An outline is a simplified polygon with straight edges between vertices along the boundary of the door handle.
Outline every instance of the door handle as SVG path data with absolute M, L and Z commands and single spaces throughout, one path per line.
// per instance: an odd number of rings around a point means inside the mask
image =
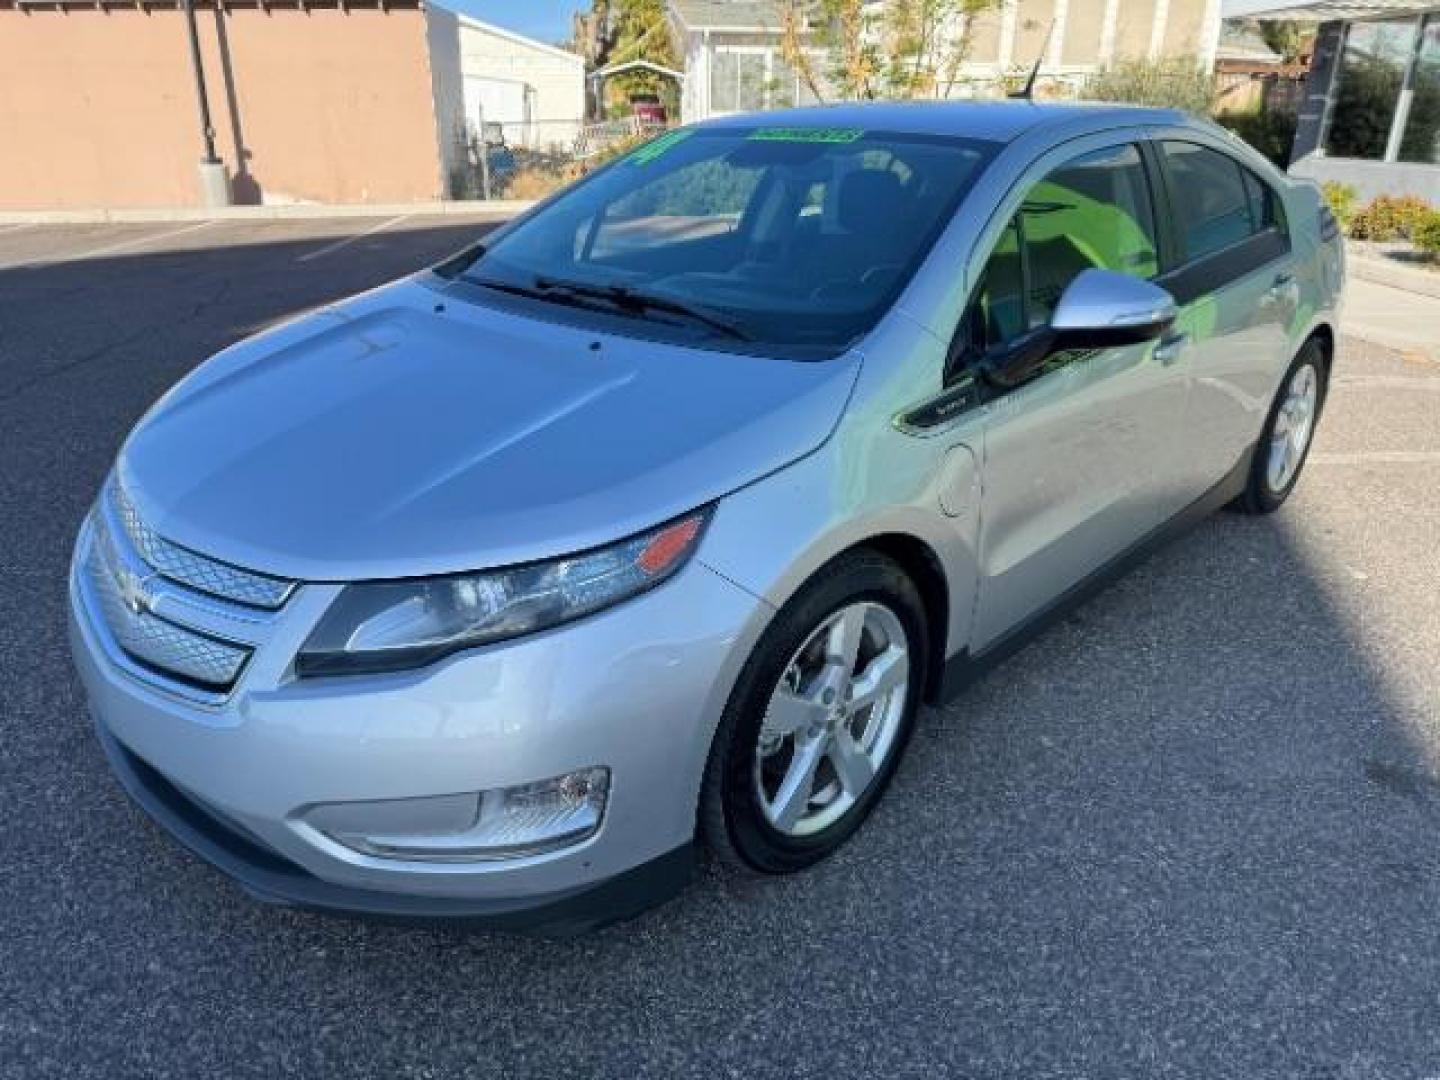
M 1295 284 L 1295 279 L 1292 273 L 1283 272 L 1276 275 L 1269 290 L 1270 294 L 1277 297 L 1291 289 Z
M 1153 354 L 1156 361 L 1164 366 L 1174 363 L 1180 356 L 1184 347 L 1189 342 L 1189 334 L 1180 332 L 1163 337 L 1155 348 Z

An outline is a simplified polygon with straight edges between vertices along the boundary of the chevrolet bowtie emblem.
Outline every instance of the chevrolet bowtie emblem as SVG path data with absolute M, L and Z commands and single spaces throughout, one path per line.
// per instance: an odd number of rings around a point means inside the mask
M 153 575 L 142 576 L 122 566 L 117 566 L 115 570 L 116 583 L 122 601 L 133 614 L 148 613 L 152 608 L 154 599 L 148 587 L 148 583 Z

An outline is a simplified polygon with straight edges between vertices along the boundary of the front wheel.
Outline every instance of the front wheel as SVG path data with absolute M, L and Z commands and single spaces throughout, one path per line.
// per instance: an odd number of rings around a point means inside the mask
M 1324 353 L 1320 344 L 1312 339 L 1303 346 L 1289 368 L 1273 403 L 1260 442 L 1256 445 L 1246 489 L 1236 501 L 1236 508 L 1251 514 L 1268 514 L 1281 506 L 1294 488 L 1307 457 L 1324 398 Z
M 832 853 L 859 827 L 887 786 L 911 731 L 924 684 L 928 638 L 923 605 L 912 581 L 895 562 L 877 553 L 857 552 L 832 565 L 805 586 L 777 615 L 741 672 L 712 747 L 701 796 L 700 831 L 711 850 L 724 862 L 772 874 L 801 869 Z

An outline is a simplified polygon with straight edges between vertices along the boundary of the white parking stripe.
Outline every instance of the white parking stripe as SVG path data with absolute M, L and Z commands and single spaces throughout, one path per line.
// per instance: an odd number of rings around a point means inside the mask
M 1348 388 L 1440 391 L 1440 377 L 1399 375 L 1368 375 L 1364 376 L 1336 376 L 1335 385 Z
M 167 239 L 207 228 L 217 223 L 213 220 L 207 220 L 171 230 L 139 236 L 99 247 L 53 257 L 22 261 L 6 265 L 0 265 L 0 269 L 8 270 L 23 267 L 38 268 L 87 259 Z
M 316 250 L 297 257 L 296 262 L 305 262 L 322 257 L 367 237 L 378 233 L 415 215 L 411 214 L 404 214 L 385 221 L 361 232 L 344 238 Z
M 1408 464 L 1440 463 L 1440 451 L 1361 451 L 1359 452 L 1313 452 L 1309 455 L 1308 463 L 1318 465 Z

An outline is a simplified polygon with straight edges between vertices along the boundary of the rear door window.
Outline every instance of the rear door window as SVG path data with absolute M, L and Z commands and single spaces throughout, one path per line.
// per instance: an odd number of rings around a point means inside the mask
M 1277 224 L 1276 198 L 1267 184 L 1229 155 L 1198 144 L 1180 141 L 1163 141 L 1161 147 L 1167 170 L 1183 256 L 1186 261 L 1195 261 L 1228 249 Z

